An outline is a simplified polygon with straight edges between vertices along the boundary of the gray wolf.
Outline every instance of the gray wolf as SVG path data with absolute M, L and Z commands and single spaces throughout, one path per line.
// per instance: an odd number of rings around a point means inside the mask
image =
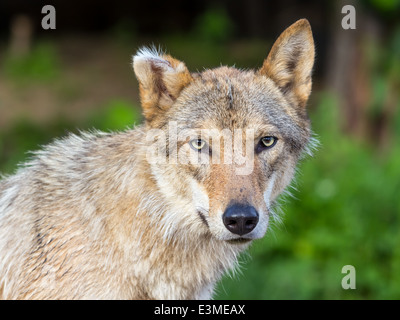
M 190 73 L 184 63 L 164 53 L 143 47 L 133 58 L 133 68 L 139 83 L 144 123 L 127 131 L 115 133 L 94 132 L 68 136 L 43 148 L 13 175 L 4 177 L 0 184 L 0 298 L 5 299 L 210 299 L 216 283 L 226 271 L 236 267 L 238 255 L 254 240 L 264 236 L 277 199 L 292 180 L 297 162 L 309 148 L 312 137 L 306 106 L 311 90 L 311 76 L 314 59 L 314 47 L 311 29 L 307 19 L 296 22 L 283 32 L 258 70 L 241 70 L 231 67 L 221 67 L 196 73 Z M 218 139 L 209 132 L 217 132 Z M 156 148 L 158 156 L 151 156 Z M 237 163 L 236 158 L 246 160 Z

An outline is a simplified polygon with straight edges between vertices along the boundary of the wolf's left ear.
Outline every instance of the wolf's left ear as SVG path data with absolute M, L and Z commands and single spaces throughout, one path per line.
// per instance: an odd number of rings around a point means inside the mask
M 265 60 L 262 67 L 258 72 L 272 79 L 289 100 L 304 108 L 311 92 L 311 74 L 314 61 L 314 43 L 311 28 L 307 19 L 301 19 L 296 22 L 286 29 L 279 37 L 274 44 L 268 56 Z
M 181 91 L 192 81 L 192 77 L 184 63 L 165 54 L 157 52 L 155 49 L 141 48 L 133 58 L 133 65 L 134 71 L 139 82 L 139 86 L 142 106 L 144 116 L 149 123 L 159 116 L 173 104 L 178 97 Z

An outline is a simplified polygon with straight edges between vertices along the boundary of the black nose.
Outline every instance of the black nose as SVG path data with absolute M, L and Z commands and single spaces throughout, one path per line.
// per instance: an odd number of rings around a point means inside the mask
M 248 205 L 234 204 L 227 208 L 222 217 L 223 218 L 223 222 L 227 229 L 231 232 L 235 234 L 242 235 L 246 234 L 252 231 L 256 226 L 258 222 L 259 218 L 258 213 L 253 206 Z

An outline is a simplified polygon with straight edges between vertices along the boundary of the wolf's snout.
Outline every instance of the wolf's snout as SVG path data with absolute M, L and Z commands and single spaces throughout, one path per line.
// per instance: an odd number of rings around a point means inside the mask
M 227 208 L 222 217 L 223 218 L 223 222 L 227 229 L 232 233 L 237 234 L 241 236 L 250 232 L 255 228 L 258 222 L 259 218 L 258 212 L 256 210 L 253 206 L 236 204 Z

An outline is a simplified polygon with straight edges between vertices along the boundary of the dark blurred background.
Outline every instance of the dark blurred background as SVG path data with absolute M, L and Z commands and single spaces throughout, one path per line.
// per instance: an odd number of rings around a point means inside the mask
M 159 45 L 177 58 L 183 60 L 192 71 L 224 65 L 234 65 L 239 68 L 259 68 L 274 41 L 284 29 L 300 18 L 307 18 L 312 26 L 317 52 L 309 110 L 314 130 L 321 143 L 313 158 L 303 160 L 292 197 L 282 201 L 282 224 L 275 223 L 264 239 L 256 242 L 248 255 L 243 255 L 241 272 L 232 277 L 228 276 L 218 286 L 216 298 L 239 299 L 400 299 L 400 8 L 400 0 L 306 1 L 289 0 L 271 1 L 255 0 L 193 1 L 171 0 L 166 2 L 144 1 L 60 1 L 0 0 L 0 172 L 11 175 L 30 155 L 26 153 L 68 133 L 94 128 L 105 130 L 123 129 L 142 120 L 137 85 L 131 66 L 131 57 L 141 45 Z M 43 6 L 49 4 L 56 8 L 56 30 L 44 30 L 41 26 Z M 349 4 L 356 8 L 356 30 L 343 30 L 341 23 L 343 18 L 342 7 Z M 343 265 L 353 265 L 356 270 L 356 289 L 344 290 L 341 285 Z

